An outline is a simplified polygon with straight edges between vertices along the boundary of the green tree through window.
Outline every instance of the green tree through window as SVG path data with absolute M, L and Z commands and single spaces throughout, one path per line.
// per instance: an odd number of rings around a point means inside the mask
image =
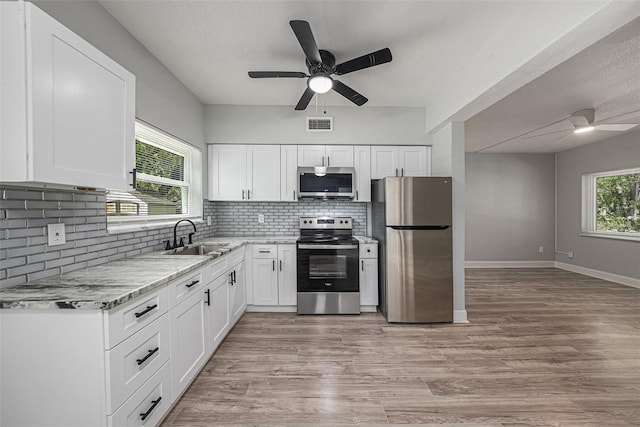
M 640 209 L 640 174 L 629 174 L 596 177 L 596 231 L 602 231 L 640 233 L 640 222 L 638 217 Z

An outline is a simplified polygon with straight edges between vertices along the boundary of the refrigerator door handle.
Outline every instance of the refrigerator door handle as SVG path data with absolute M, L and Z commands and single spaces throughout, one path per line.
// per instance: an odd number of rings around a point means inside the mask
M 441 225 L 443 226 L 437 225 L 424 226 L 410 225 L 407 225 L 403 226 L 389 226 L 389 228 L 396 230 L 445 230 L 451 227 L 450 225 Z

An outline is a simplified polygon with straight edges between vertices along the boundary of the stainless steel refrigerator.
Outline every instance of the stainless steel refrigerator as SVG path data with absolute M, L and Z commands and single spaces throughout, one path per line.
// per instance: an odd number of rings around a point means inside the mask
M 411 323 L 453 322 L 452 219 L 452 186 L 450 177 L 387 177 L 372 182 L 372 235 L 381 242 L 379 260 L 380 308 L 388 322 Z

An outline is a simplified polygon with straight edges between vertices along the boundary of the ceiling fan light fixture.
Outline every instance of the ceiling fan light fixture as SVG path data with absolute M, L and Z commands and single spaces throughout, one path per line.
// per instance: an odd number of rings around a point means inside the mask
M 574 130 L 574 133 L 578 134 L 580 133 L 584 133 L 593 131 L 595 129 L 594 126 L 586 126 L 582 127 L 579 127 Z
M 332 89 L 333 84 L 333 80 L 327 75 L 323 74 L 317 74 L 310 77 L 308 81 L 308 87 L 316 93 L 325 93 Z

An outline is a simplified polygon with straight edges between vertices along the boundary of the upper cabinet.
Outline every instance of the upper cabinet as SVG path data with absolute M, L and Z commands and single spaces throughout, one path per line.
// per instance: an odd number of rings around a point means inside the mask
M 2 96 L 0 100 L 0 182 L 36 182 L 98 188 L 131 189 L 134 177 L 135 155 L 135 76 L 32 4 L 23 2 L 0 2 L 0 81 Z
M 280 162 L 281 167 L 280 188 L 280 201 L 297 201 L 297 176 L 298 178 L 297 169 L 297 145 L 281 145 L 280 150 L 281 159 Z
M 380 179 L 386 176 L 405 176 L 409 177 L 418 176 L 430 176 L 430 151 L 428 147 L 424 146 L 371 146 L 371 179 Z
M 354 147 L 350 145 L 298 145 L 298 167 L 314 167 L 318 166 L 335 167 L 354 167 Z
M 279 145 L 226 145 L 217 144 L 208 146 L 209 166 L 209 200 L 218 200 L 276 201 L 280 199 L 280 160 L 281 154 Z
M 370 169 L 371 151 L 371 146 L 354 146 L 355 188 L 355 194 L 354 201 L 359 202 L 371 202 L 371 173 Z

